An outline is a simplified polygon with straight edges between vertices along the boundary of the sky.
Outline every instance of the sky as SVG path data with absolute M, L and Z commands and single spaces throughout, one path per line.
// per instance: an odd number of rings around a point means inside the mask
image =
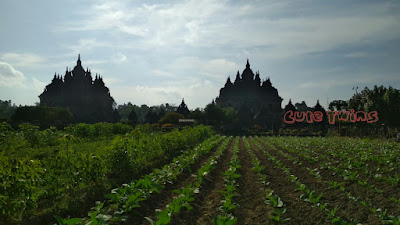
M 304 101 L 310 106 L 315 106 L 317 99 L 325 108 L 328 102 L 339 99 L 348 100 L 356 91 L 353 87 L 359 87 L 358 92 L 365 87 L 371 88 L 375 85 L 391 86 L 400 90 L 400 1 L 315 1 L 301 0 L 295 1 L 237 0 L 142 1 L 62 0 L 56 1 L 2 0 L 0 4 L 0 100 L 10 100 L 18 105 L 32 105 L 40 101 L 38 97 L 56 73 L 64 76 L 67 67 L 73 69 L 80 53 L 83 67 L 91 69 L 92 75 L 100 74 L 117 104 L 131 103 L 138 105 L 146 104 L 150 106 L 166 103 L 179 105 L 183 97 L 189 109 L 203 108 L 219 95 L 219 91 L 229 76 L 233 79 L 238 71 L 243 72 L 248 58 L 253 72 L 259 71 L 262 80 L 269 78 L 283 100 L 282 109 L 291 98 L 293 103 Z

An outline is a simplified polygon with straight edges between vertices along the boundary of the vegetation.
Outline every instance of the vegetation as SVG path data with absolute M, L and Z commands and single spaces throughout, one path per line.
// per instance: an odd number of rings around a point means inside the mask
M 11 103 L 11 100 L 5 101 L 0 100 L 0 119 L 4 120 L 9 119 L 10 119 L 13 114 L 14 114 L 15 110 L 17 107 L 16 105 Z
M 16 109 L 15 113 L 11 116 L 11 120 L 13 124 L 29 123 L 34 124 L 43 128 L 48 128 L 51 126 L 58 126 L 58 127 L 67 125 L 73 121 L 73 116 L 69 109 L 65 108 L 56 107 L 38 106 L 21 106 Z
M 11 223 L 48 224 L 55 219 L 53 215 L 63 216 L 84 214 L 94 203 L 94 199 L 100 200 L 104 199 L 104 194 L 113 187 L 126 183 L 147 173 L 153 169 L 168 163 L 175 157 L 190 149 L 210 136 L 213 132 L 207 127 L 201 126 L 163 133 L 153 130 L 151 126 L 138 126 L 133 129 L 129 125 L 100 123 L 95 125 L 81 124 L 67 127 L 62 131 L 52 128 L 40 131 L 38 126 L 23 124 L 15 131 L 7 124 L 3 122 L 0 126 L 1 138 L 0 163 L 0 183 L 4 186 L 0 190 L 0 221 L 6 221 L 6 224 Z

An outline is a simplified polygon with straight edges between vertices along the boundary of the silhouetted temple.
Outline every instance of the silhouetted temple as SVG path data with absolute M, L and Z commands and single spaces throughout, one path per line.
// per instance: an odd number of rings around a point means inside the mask
M 185 116 L 186 118 L 190 113 L 190 112 L 187 106 L 184 101 L 184 99 L 182 99 L 182 101 L 180 105 L 178 107 L 176 111 L 176 112 L 181 114 Z
M 93 81 L 89 68 L 85 71 L 81 64 L 80 55 L 78 57 L 77 64 L 71 72 L 67 67 L 64 77 L 55 74 L 51 83 L 45 87 L 44 92 L 39 96 L 41 105 L 51 106 L 68 107 L 73 114 L 76 122 L 109 122 L 113 121 L 115 117 L 113 107 L 115 103 L 113 98 L 110 95 L 109 89 L 105 85 L 101 76 L 96 74 L 95 78 Z
M 220 95 L 216 98 L 215 103 L 221 107 L 232 107 L 238 110 L 239 116 L 245 114 L 245 116 L 240 119 L 249 124 L 259 124 L 271 128 L 280 126 L 282 119 L 282 112 L 281 103 L 283 99 L 278 94 L 277 89 L 273 87 L 269 78 L 262 82 L 258 71 L 254 76 L 254 74 L 250 67 L 248 59 L 247 61 L 246 67 L 240 76 L 238 70 L 234 83 L 232 83 L 229 76 L 224 87 L 220 89 Z

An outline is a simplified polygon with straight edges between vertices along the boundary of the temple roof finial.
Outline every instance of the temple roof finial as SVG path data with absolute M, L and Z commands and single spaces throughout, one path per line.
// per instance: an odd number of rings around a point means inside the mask
M 78 56 L 77 65 L 81 65 L 80 54 L 78 54 Z
M 247 57 L 247 61 L 246 68 L 250 68 L 249 59 Z

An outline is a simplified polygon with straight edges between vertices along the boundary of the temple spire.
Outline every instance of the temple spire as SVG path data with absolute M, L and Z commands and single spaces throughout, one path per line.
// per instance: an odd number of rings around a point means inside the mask
M 241 80 L 239 71 L 237 71 L 237 74 L 235 79 L 234 84 L 236 84 L 240 83 Z
M 249 59 L 247 59 L 247 61 L 246 68 L 250 68 Z
M 77 63 L 79 65 L 81 65 L 80 54 L 78 54 L 78 58 Z

